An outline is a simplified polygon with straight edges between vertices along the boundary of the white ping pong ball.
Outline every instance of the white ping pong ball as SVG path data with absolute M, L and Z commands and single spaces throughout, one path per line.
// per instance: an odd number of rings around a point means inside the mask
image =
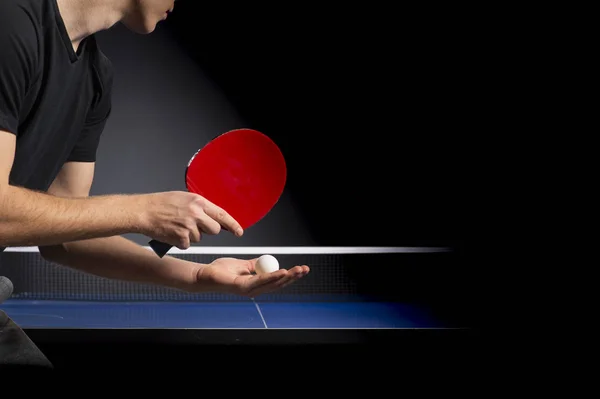
M 279 264 L 277 260 L 274 256 L 270 255 L 263 255 L 258 258 L 255 267 L 255 271 L 257 275 L 268 274 L 279 270 Z

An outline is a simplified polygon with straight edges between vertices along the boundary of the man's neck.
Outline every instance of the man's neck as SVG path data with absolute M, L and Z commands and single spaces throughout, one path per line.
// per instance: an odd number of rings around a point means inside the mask
M 121 0 L 56 0 L 68 34 L 73 45 L 75 52 L 83 40 L 94 33 L 108 29 L 120 21 L 125 15 L 128 2 Z

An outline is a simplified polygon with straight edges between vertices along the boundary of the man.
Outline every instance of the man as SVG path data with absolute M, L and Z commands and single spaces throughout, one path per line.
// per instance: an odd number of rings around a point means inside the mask
M 110 62 L 99 49 L 93 34 L 121 23 L 135 33 L 148 34 L 174 10 L 174 0 L 1 0 L 0 8 L 0 251 L 9 246 L 38 246 L 41 255 L 47 260 L 104 277 L 164 285 L 191 292 L 215 291 L 252 297 L 282 288 L 309 273 L 308 265 L 300 265 L 259 276 L 253 274 L 255 260 L 220 258 L 209 264 L 198 264 L 167 256 L 163 258 L 123 237 L 126 233 L 139 233 L 184 249 L 201 239 L 202 234 L 219 234 L 223 228 L 239 237 L 244 233 L 239 224 L 225 211 L 201 196 L 185 192 L 166 192 L 138 195 L 111 195 L 91 197 L 89 193 L 93 180 L 96 152 L 103 129 L 111 111 L 112 70 Z

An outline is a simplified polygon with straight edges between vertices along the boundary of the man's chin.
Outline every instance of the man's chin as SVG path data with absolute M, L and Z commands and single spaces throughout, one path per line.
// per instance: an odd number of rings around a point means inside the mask
M 155 24 L 150 24 L 138 26 L 133 26 L 123 23 L 123 24 L 126 28 L 134 33 L 145 35 L 149 34 L 155 31 L 157 25 Z

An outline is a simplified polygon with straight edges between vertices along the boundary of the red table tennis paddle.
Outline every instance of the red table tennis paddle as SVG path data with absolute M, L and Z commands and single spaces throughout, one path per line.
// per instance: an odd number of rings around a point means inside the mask
M 195 153 L 188 163 L 185 173 L 185 182 L 188 191 L 202 196 L 229 213 L 245 230 L 263 218 L 279 200 L 285 186 L 287 170 L 284 158 L 278 146 L 266 135 L 255 130 L 243 128 L 229 131 L 216 137 Z M 158 256 L 163 257 L 173 246 L 153 239 L 149 244 Z

